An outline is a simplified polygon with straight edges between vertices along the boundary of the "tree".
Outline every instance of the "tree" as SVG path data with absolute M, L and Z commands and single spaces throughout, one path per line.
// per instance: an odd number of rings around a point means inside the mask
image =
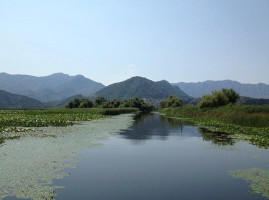
M 183 101 L 180 99 L 174 96 L 169 96 L 167 99 L 163 100 L 160 102 L 160 106 L 161 108 L 174 107 L 179 107 L 183 106 Z
M 215 105 L 213 97 L 210 95 L 204 95 L 202 98 L 202 99 L 199 104 L 199 108 L 211 107 L 215 107 Z
M 69 108 L 71 109 L 74 108 L 74 104 L 72 100 L 71 102 L 70 102 L 64 107 Z
M 95 105 L 98 105 L 96 106 L 101 105 L 105 102 L 106 102 L 106 99 L 103 97 L 97 97 L 99 98 L 95 99 Z
M 92 108 L 93 106 L 93 102 L 91 100 L 87 99 L 81 99 L 80 103 L 79 108 Z
M 224 106 L 230 103 L 234 104 L 239 97 L 239 94 L 237 93 L 232 89 L 225 89 L 225 88 L 219 91 L 214 91 L 213 90 L 212 95 L 205 95 L 203 96 L 201 102 L 200 100 L 199 106 L 200 108 L 211 107 L 215 107 Z
M 232 89 L 227 89 L 223 88 L 222 91 L 228 98 L 229 103 L 233 103 L 232 104 L 236 103 L 237 99 L 239 98 L 239 94 L 237 93 Z
M 227 96 L 221 91 L 213 91 L 212 94 L 213 99 L 215 106 L 215 107 L 227 105 L 229 102 L 229 100 Z
M 80 104 L 80 99 L 76 98 L 73 100 L 73 102 L 74 108 L 78 108 Z

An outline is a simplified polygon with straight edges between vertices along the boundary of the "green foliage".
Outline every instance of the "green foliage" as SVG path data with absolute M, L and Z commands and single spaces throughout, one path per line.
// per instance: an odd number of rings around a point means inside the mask
M 182 109 L 178 108 L 169 108 L 161 109 L 160 112 L 172 117 L 186 118 L 191 121 L 195 122 L 196 124 L 209 130 L 215 132 L 223 132 L 233 134 L 237 134 L 239 138 L 245 140 L 249 141 L 253 144 L 257 145 L 261 147 L 269 148 L 269 106 L 254 106 L 234 105 L 230 105 L 225 106 L 210 108 L 207 107 L 200 109 L 196 106 L 184 106 Z
M 174 96 L 169 96 L 167 99 L 163 100 L 160 102 L 160 106 L 161 108 L 176 107 L 182 107 L 183 105 L 183 101 L 180 99 Z
M 202 99 L 199 104 L 199 107 L 201 108 L 212 107 L 210 108 L 215 107 L 215 102 L 213 98 L 213 96 L 209 95 L 204 95 L 202 98 Z
M 81 99 L 80 101 L 79 108 L 92 108 L 93 106 L 93 102 L 91 100 L 87 99 Z
M 75 124 L 80 121 L 89 121 L 105 117 L 105 115 L 113 115 L 118 114 L 129 113 L 138 111 L 138 108 L 117 108 L 109 109 L 110 111 L 108 113 L 107 109 L 97 108 L 89 108 L 91 109 L 83 108 L 78 108 L 70 109 L 59 108 L 55 109 L 41 109 L 43 110 L 38 109 L 12 110 L 0 110 L 0 141 L 1 139 L 1 132 L 20 132 L 33 131 L 32 127 L 46 127 L 51 126 L 55 127 L 62 126 L 67 126 Z
M 65 107 L 68 108 L 92 108 L 93 106 L 93 102 L 90 100 L 85 98 L 81 99 L 75 98 L 75 99 L 69 102 Z
M 127 105 L 131 106 L 129 107 L 134 107 L 139 109 L 141 111 L 145 113 L 147 112 L 151 112 L 154 108 L 152 104 L 147 103 L 142 99 L 137 98 L 133 99 L 129 99 L 126 104 Z
M 146 103 L 143 99 L 135 98 L 136 99 L 122 100 L 116 99 L 110 100 L 106 100 L 106 99 L 102 97 L 98 97 L 95 101 L 95 107 L 100 108 L 108 108 L 106 109 L 115 108 L 126 108 L 130 107 L 137 108 L 141 111 L 144 112 L 151 112 L 154 108 L 152 104 Z M 93 102 L 87 99 L 79 99 L 75 98 L 75 99 L 69 102 L 66 106 L 66 108 L 89 108 L 93 107 Z M 109 111 L 107 112 L 111 112 L 113 111 Z
M 238 98 L 239 98 L 239 94 L 237 93 L 232 89 L 227 89 L 223 88 L 221 91 L 225 94 L 228 99 L 228 102 L 234 104 L 235 104 Z
M 202 98 L 201 103 L 200 101 L 199 106 L 200 108 L 204 108 L 208 107 L 211 108 L 216 107 L 228 105 L 229 103 L 234 104 L 239 97 L 239 93 L 238 95 L 233 89 L 223 89 L 220 91 L 214 91 L 213 90 L 212 95 L 204 95 Z
M 59 126 L 65 126 L 72 125 L 79 121 L 88 121 L 105 117 L 103 114 L 103 109 L 54 109 L 32 110 L 0 110 L 0 132 L 16 132 L 27 131 L 29 130 L 22 127 L 38 127 Z
M 103 97 L 99 96 L 99 97 L 95 99 L 95 105 L 97 106 L 101 105 L 106 102 L 106 99 Z

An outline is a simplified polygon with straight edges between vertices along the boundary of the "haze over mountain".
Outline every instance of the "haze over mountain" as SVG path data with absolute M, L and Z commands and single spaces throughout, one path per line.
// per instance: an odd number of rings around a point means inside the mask
M 0 90 L 0 108 L 37 108 L 43 108 L 44 106 L 44 104 L 43 103 L 32 98 L 27 97 L 22 95 L 13 94 L 2 90 Z
M 87 96 L 103 88 L 104 86 L 103 84 L 96 82 L 81 75 L 74 76 L 70 76 L 66 74 L 60 73 L 53 74 L 48 76 L 38 77 L 26 75 L 12 75 L 5 73 L 0 73 L 0 89 L 3 90 L 14 93 L 19 94 L 25 95 L 36 99 L 43 102 L 59 100 L 72 96 L 80 94 L 80 95 Z
M 211 94 L 211 91 L 215 90 L 219 90 L 223 88 L 231 88 L 233 89 L 240 94 L 240 96 L 252 97 L 253 98 L 269 98 L 269 85 L 261 83 L 257 84 L 243 84 L 236 81 L 228 80 L 225 80 L 221 81 L 207 81 L 194 83 L 192 82 L 188 83 L 182 82 L 177 83 L 173 83 L 173 85 L 176 85 L 189 95 L 195 97 L 200 97 L 206 94 Z
M 117 99 L 115 98 L 123 99 L 136 98 L 134 97 L 143 98 L 154 100 L 159 100 L 167 98 L 169 95 L 173 95 L 178 97 L 185 101 L 186 101 L 192 98 L 189 96 L 179 88 L 176 86 L 171 85 L 170 83 L 164 80 L 155 82 L 145 78 L 136 76 L 121 82 L 112 84 L 102 89 L 94 94 L 95 97 L 100 96 L 104 97 L 108 99 Z

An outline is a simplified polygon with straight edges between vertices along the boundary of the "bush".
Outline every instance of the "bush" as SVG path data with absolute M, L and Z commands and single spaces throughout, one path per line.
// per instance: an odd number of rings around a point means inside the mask
M 93 102 L 91 100 L 87 99 L 81 99 L 80 103 L 79 108 L 92 108 L 93 106 Z
M 237 93 L 232 89 L 223 89 L 220 91 L 214 91 L 213 90 L 212 95 L 204 95 L 202 98 L 202 99 L 199 104 L 199 108 L 212 107 L 210 108 L 215 107 L 224 106 L 230 104 L 234 104 L 239 97 L 239 94 Z
M 233 103 L 232 104 L 236 103 L 237 99 L 239 98 L 239 94 L 237 93 L 232 89 L 224 89 L 226 88 L 222 89 L 222 92 L 227 96 L 229 103 Z
M 101 105 L 106 102 L 106 99 L 103 97 L 97 97 L 99 98 L 95 99 L 95 105 L 97 106 Z
M 87 99 L 79 99 L 75 98 L 75 99 L 69 102 L 65 107 L 68 108 L 92 108 L 93 106 L 93 102 L 91 100 Z
M 160 102 L 160 106 L 161 108 L 176 107 L 182 107 L 183 105 L 183 101 L 180 99 L 174 96 L 169 96 L 168 98 Z

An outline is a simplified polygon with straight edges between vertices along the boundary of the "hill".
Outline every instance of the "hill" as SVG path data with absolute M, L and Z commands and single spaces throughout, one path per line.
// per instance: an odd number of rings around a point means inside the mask
M 19 108 L 44 108 L 44 104 L 41 102 L 36 100 L 22 95 L 18 95 L 14 94 L 1 90 L 0 91 L 0 108 L 18 109 Z
M 139 98 L 144 98 L 148 100 L 159 100 L 167 98 L 169 95 L 173 95 L 178 97 L 185 101 L 186 101 L 192 98 L 182 91 L 179 87 L 171 85 L 169 82 L 165 81 L 161 81 L 155 82 L 145 78 L 141 77 L 133 77 L 131 78 L 126 80 L 122 82 L 112 84 L 95 93 L 94 96 L 98 97 L 99 96 L 105 97 L 107 99 L 126 99 L 138 97 Z
M 234 81 L 229 80 L 226 80 L 222 81 L 208 81 L 193 83 L 187 83 L 181 82 L 172 84 L 179 87 L 185 92 L 189 95 L 195 97 L 200 97 L 206 94 L 211 94 L 211 91 L 216 90 L 220 90 L 223 88 L 231 88 L 233 89 L 241 95 L 239 96 L 245 96 L 255 98 L 269 98 L 269 85 L 261 83 L 257 84 L 244 84 Z
M 49 76 L 39 77 L 32 76 L 26 75 L 12 75 L 5 73 L 0 73 L 0 90 L 4 90 L 9 92 L 28 96 L 44 102 L 60 100 L 65 98 L 79 94 L 84 96 L 88 96 L 105 87 L 103 84 L 96 82 L 81 75 L 74 76 L 70 76 L 66 74 L 60 73 L 53 74 Z

